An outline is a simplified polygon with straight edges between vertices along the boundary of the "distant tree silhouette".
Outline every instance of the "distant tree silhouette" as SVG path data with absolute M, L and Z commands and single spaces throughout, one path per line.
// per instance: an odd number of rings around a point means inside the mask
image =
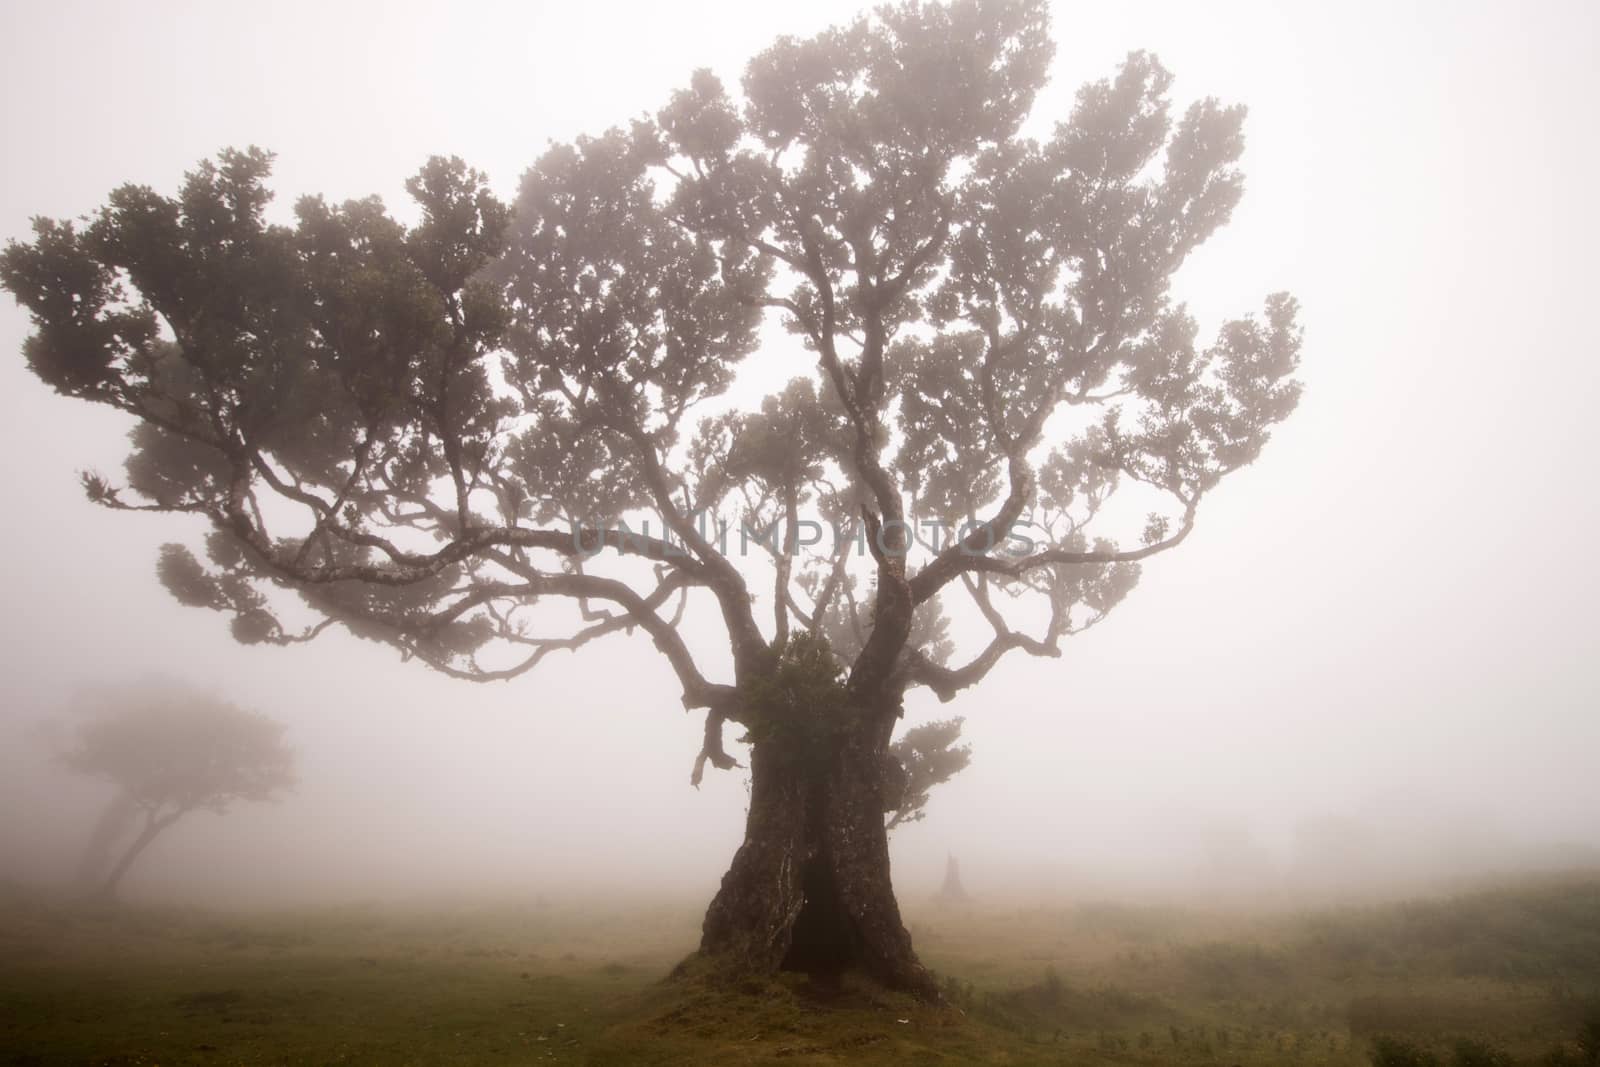
M 694 772 L 736 766 L 722 739 L 731 720 L 752 744 L 746 835 L 703 922 L 702 952 L 745 969 L 860 967 L 895 987 L 939 995 L 913 950 L 892 890 L 886 829 L 888 749 L 910 690 L 955 699 L 1013 653 L 1058 658 L 1063 640 L 1101 622 L 1136 584 L 1141 562 L 1183 543 L 1220 480 L 1251 462 L 1298 399 L 1296 302 L 1280 293 L 1206 342 L 1168 284 L 1190 253 L 1227 221 L 1241 194 L 1242 110 L 1207 98 L 1174 115 L 1168 71 L 1143 52 L 1080 92 L 1072 112 L 1037 138 L 1021 133 L 1054 54 L 1044 0 L 955 0 L 897 5 L 803 41 L 784 37 L 749 63 L 737 97 L 704 70 L 650 119 L 549 149 L 526 174 L 513 212 L 461 160 L 431 159 L 408 184 L 421 218 L 408 228 L 371 198 L 338 205 L 302 198 L 293 226 L 267 222 L 269 154 L 252 148 L 199 165 L 175 197 L 125 186 L 85 225 L 38 220 L 33 241 L 5 249 L 0 280 L 34 316 L 24 358 L 45 384 L 136 418 L 125 484 L 86 475 L 89 498 L 112 509 L 189 513 L 211 524 L 205 541 L 165 546 L 158 573 L 180 602 L 225 613 L 242 643 L 292 643 L 340 626 L 456 678 L 503 681 L 608 635 L 639 632 L 665 657 L 684 706 L 705 714 Z M 755 404 L 731 389 L 771 314 L 794 337 L 756 363 L 793 381 Z M 954 647 L 951 606 L 980 630 L 970 650 Z
M 948 855 L 944 879 L 936 898 L 940 903 L 964 903 L 971 900 L 963 885 L 960 874 L 959 861 L 952 855 Z
M 134 833 L 98 882 L 95 894 L 110 898 L 133 863 L 159 834 L 193 810 L 224 812 L 236 801 L 259 802 L 275 799 L 294 784 L 293 753 L 282 741 L 283 725 L 259 714 L 181 687 L 164 685 L 134 689 L 84 722 L 62 760 L 72 770 L 109 781 L 118 792 L 92 834 L 87 862 L 99 867 L 129 829 Z

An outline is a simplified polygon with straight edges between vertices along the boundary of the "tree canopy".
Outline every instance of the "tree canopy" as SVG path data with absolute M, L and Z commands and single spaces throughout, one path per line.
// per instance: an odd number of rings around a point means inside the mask
M 1080 91 L 1070 117 L 1037 136 L 1024 129 L 1054 52 L 1041 0 L 898 4 L 806 40 L 783 38 L 749 64 L 738 92 L 701 70 L 652 117 L 550 149 L 526 173 L 514 205 L 495 199 L 485 176 L 458 159 L 431 158 L 408 184 L 417 218 L 402 223 L 376 197 L 336 204 L 304 196 L 287 219 L 272 215 L 269 152 L 231 149 L 191 170 L 175 195 L 127 185 L 82 224 L 44 220 L 0 257 L 0 281 L 33 315 L 27 363 L 54 390 L 122 410 L 136 419 L 124 478 L 84 475 L 89 498 L 111 509 L 190 513 L 209 523 L 207 536 L 162 549 L 158 574 L 179 601 L 227 614 L 240 642 L 296 643 L 338 625 L 461 679 L 504 680 L 605 636 L 643 631 L 672 667 L 684 705 L 707 713 L 700 761 L 727 768 L 723 721 L 746 722 L 746 682 L 771 675 L 791 633 L 824 634 L 844 671 L 842 700 L 851 708 L 893 708 L 917 686 L 950 700 L 1012 653 L 1056 657 L 1065 638 L 1101 621 L 1135 586 L 1141 561 L 1182 543 L 1220 479 L 1251 462 L 1298 399 L 1296 302 L 1282 293 L 1202 341 L 1197 320 L 1168 294 L 1173 274 L 1238 204 L 1244 109 L 1207 98 L 1175 111 L 1169 72 L 1144 52 Z M 682 630 L 689 616 L 719 626 L 727 655 L 694 653 Z M 950 614 L 980 619 L 990 632 L 976 646 L 957 649 Z
M 223 813 L 236 802 L 263 802 L 276 799 L 295 785 L 294 752 L 283 742 L 284 725 L 264 715 L 181 685 L 165 683 L 130 686 L 96 693 L 87 703 L 88 714 L 60 759 L 69 769 L 110 782 L 118 792 L 91 841 L 91 865 L 97 868 L 123 834 L 131 817 L 139 830 L 104 876 L 96 891 L 109 896 L 134 860 L 158 834 L 193 810 Z
M 108 781 L 140 808 L 158 816 L 200 809 L 223 813 L 235 802 L 261 802 L 275 799 L 295 784 L 293 751 L 283 742 L 284 725 L 264 715 L 183 687 L 165 685 L 134 689 L 106 703 L 82 723 L 61 761 L 72 770 Z

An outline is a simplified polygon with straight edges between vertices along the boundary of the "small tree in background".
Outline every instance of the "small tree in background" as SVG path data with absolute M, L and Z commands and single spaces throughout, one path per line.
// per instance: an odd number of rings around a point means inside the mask
M 960 874 L 959 861 L 951 854 L 947 859 L 947 863 L 945 875 L 941 888 L 936 898 L 940 903 L 966 903 L 970 898 L 964 888 Z
M 110 781 L 119 791 L 107 813 L 117 813 L 112 827 L 104 817 L 95 831 L 90 850 L 109 857 L 118 841 L 132 823 L 138 829 L 95 888 L 96 895 L 109 899 L 131 866 L 157 836 L 189 812 L 199 809 L 223 814 L 234 801 L 261 802 L 275 799 L 294 784 L 293 753 L 283 742 L 283 724 L 219 699 L 177 687 L 163 686 L 128 695 L 84 723 L 62 759 L 73 770 Z

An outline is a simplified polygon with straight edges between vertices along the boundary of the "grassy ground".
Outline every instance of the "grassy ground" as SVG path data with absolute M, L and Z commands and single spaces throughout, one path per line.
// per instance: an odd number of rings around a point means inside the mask
M 428 1064 L 1055 1063 L 1365 1064 L 1378 1034 L 1446 1049 L 1457 1037 L 1477 1037 L 1530 1064 L 1575 1035 L 1600 987 L 1600 879 L 1592 877 L 1375 909 L 1261 917 L 1211 911 L 1086 905 L 909 912 L 920 953 L 947 981 L 951 1006 L 931 1009 L 851 980 L 827 989 L 797 977 L 730 983 L 694 972 L 662 980 L 695 944 L 698 906 L 556 902 L 548 906 L 351 907 L 277 914 L 236 915 L 152 910 L 90 911 L 60 907 L 14 891 L 0 903 L 0 1064 Z

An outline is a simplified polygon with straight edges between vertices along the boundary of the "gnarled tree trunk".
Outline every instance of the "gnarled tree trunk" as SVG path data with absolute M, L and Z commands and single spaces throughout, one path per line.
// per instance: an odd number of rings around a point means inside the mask
M 916 958 L 893 892 L 885 827 L 884 768 L 893 715 L 873 715 L 814 749 L 757 739 L 751 753 L 751 797 L 745 837 L 705 917 L 701 953 L 762 971 L 797 970 L 825 977 L 858 968 L 888 986 L 937 1000 L 937 984 Z

